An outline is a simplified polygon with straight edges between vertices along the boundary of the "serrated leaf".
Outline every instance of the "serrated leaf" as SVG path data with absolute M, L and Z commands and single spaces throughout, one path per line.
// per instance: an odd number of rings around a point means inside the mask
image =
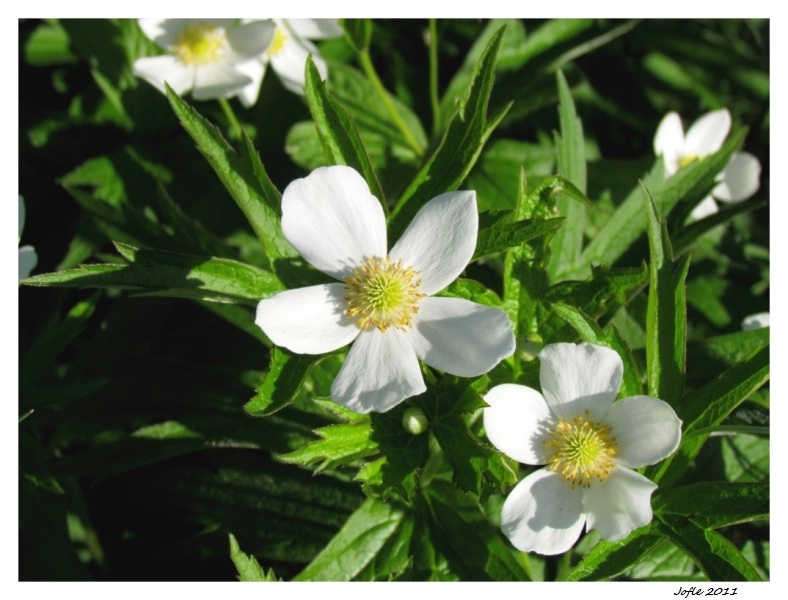
M 254 397 L 245 404 L 244 408 L 249 415 L 262 417 L 271 415 L 290 404 L 296 397 L 313 366 L 324 357 L 320 356 L 294 354 L 287 350 L 279 347 L 273 347 L 271 353 L 271 362 L 262 384 L 257 391 Z
M 282 234 L 280 220 L 281 195 L 270 180 L 249 138 L 244 133 L 241 154 L 237 153 L 223 138 L 216 127 L 212 125 L 168 87 L 167 96 L 171 105 L 182 125 L 195 141 L 200 152 L 204 155 L 222 183 L 246 217 L 265 250 L 273 271 L 277 259 L 297 256 L 296 252 Z
M 326 85 L 321 79 L 319 73 L 310 56 L 306 65 L 306 82 L 305 95 L 322 144 L 331 164 L 344 164 L 352 167 L 364 177 L 372 193 L 381 203 L 385 210 L 388 209 L 383 191 L 353 119 L 343 106 L 327 92 Z
M 760 328 L 754 330 L 744 331 L 712 337 L 702 340 L 689 342 L 687 348 L 687 375 L 699 379 L 707 379 L 716 375 L 725 369 L 740 361 L 756 349 L 769 341 L 770 337 L 770 328 Z
M 582 124 L 576 112 L 570 89 L 560 69 L 557 74 L 559 105 L 560 134 L 555 134 L 558 159 L 558 172 L 575 186 L 580 193 L 586 194 L 586 159 Z M 553 249 L 548 271 L 550 281 L 554 282 L 576 273 L 575 268 L 579 261 L 583 246 L 587 207 L 563 194 L 559 194 L 557 202 L 559 212 L 565 219 L 562 228 L 556 235 L 552 244 Z
M 426 506 L 429 511 L 429 526 L 432 533 L 432 544 L 446 556 L 451 569 L 466 581 L 527 581 L 528 577 L 517 556 L 518 552 L 504 541 L 499 531 L 490 524 L 476 501 L 447 482 L 435 480 L 423 492 L 423 497 L 426 501 Z
M 693 559 L 711 581 L 760 581 L 760 577 L 752 565 L 743 557 L 741 553 L 731 542 L 715 531 L 710 529 L 705 529 L 681 517 L 676 518 L 669 515 L 663 515 L 657 523 L 656 528 L 669 538 Z
M 407 522 L 405 510 L 394 504 L 368 498 L 350 517 L 340 530 L 328 544 L 301 573 L 293 579 L 297 581 L 352 581 L 375 560 L 385 561 L 379 571 L 395 572 L 404 565 L 396 564 L 402 562 L 402 555 L 398 553 L 394 555 L 395 560 L 380 555 L 390 540 L 397 537 Z
M 278 457 L 286 463 L 305 465 L 320 463 L 317 467 L 316 472 L 321 472 L 327 469 L 332 469 L 376 453 L 378 449 L 377 443 L 371 439 L 372 427 L 369 421 L 365 420 L 347 424 L 334 424 L 319 428 L 313 432 L 321 438 L 300 449 Z
M 393 224 L 395 233 L 401 233 L 418 210 L 430 199 L 442 193 L 455 190 L 471 170 L 491 132 L 504 116 L 510 105 L 488 119 L 487 110 L 494 78 L 495 60 L 503 33 L 500 29 L 490 41 L 475 70 L 467 98 L 460 106 L 455 116 L 450 122 L 438 148 L 433 153 L 400 198 L 392 211 Z
M 708 437 L 708 429 L 718 425 L 745 399 L 769 379 L 769 348 L 768 344 L 754 351 L 743 360 L 725 371 L 712 381 L 687 396 L 677 408 L 677 413 L 683 422 L 682 442 L 677 453 L 659 465 L 649 468 L 646 473 L 647 477 L 663 486 L 668 486 L 675 482 L 688 468 Z
M 690 257 L 686 256 L 674 265 L 672 249 L 665 224 L 660 222 L 656 207 L 648 191 L 643 189 L 648 221 L 648 234 L 650 253 L 648 302 L 646 324 L 646 353 L 648 393 L 675 406 L 682 395 L 686 365 L 686 330 L 687 324 L 685 283 Z
M 116 244 L 117 249 L 131 264 L 116 264 L 82 265 L 78 268 L 32 277 L 22 281 L 25 285 L 54 287 L 126 289 L 152 295 L 178 297 L 223 302 L 256 304 L 261 299 L 282 291 L 285 287 L 276 277 L 266 272 L 241 262 L 228 259 L 195 256 L 136 248 L 123 244 Z
M 679 200 L 689 195 L 701 197 L 713 186 L 715 177 L 728 163 L 732 155 L 742 144 L 746 134 L 746 130 L 741 130 L 732 135 L 719 151 L 682 169 L 671 177 L 665 180 L 663 163 L 660 158 L 651 170 L 618 207 L 610 219 L 584 250 L 578 267 L 584 269 L 594 264 L 613 264 L 647 228 L 648 216 L 643 210 L 641 185 L 650 191 L 658 211 L 666 217 Z
M 474 260 L 483 256 L 511 248 L 541 236 L 556 232 L 562 226 L 563 218 L 554 218 L 541 220 L 525 220 L 507 223 L 499 221 L 488 227 L 481 229 L 478 234 L 476 248 L 473 256 Z
M 253 555 L 248 555 L 241 551 L 240 547 L 234 535 L 229 532 L 230 557 L 235 566 L 238 573 L 238 580 L 244 582 L 265 582 L 278 581 L 272 569 L 266 573 Z
M 653 525 L 636 529 L 624 539 L 616 542 L 600 541 L 570 572 L 565 579 L 569 581 L 596 581 L 610 579 L 624 573 L 651 553 L 663 542 L 664 538 L 653 531 Z
M 769 482 L 746 483 L 712 482 L 700 482 L 659 492 L 652 501 L 652 507 L 655 514 L 666 514 L 684 516 L 703 529 L 716 528 L 762 519 L 769 519 L 769 496 Z

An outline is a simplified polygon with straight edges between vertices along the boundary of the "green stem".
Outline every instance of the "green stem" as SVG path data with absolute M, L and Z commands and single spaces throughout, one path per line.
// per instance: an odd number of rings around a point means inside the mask
M 394 106 L 388 94 L 378 76 L 371 61 L 370 55 L 366 49 L 359 51 L 359 58 L 363 69 L 378 94 L 382 100 L 386 108 L 391 115 L 396 125 L 403 135 L 410 148 L 420 157 L 424 154 L 424 150 L 420 145 L 402 119 L 399 113 Z
M 438 90 L 438 39 L 436 19 L 429 19 L 429 60 L 430 76 L 429 80 L 430 90 L 430 99 L 433 116 L 433 135 L 437 134 L 437 129 L 439 125 L 439 112 L 440 108 Z
M 218 101 L 229 122 L 230 126 L 229 137 L 234 140 L 240 140 L 242 137 L 243 131 L 242 127 L 235 114 L 229 102 L 226 98 L 219 98 Z

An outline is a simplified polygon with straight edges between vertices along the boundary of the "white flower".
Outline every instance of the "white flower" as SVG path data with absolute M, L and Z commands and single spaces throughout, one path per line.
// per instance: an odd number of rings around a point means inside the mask
M 19 248 L 19 266 L 19 280 L 24 279 L 28 277 L 37 264 L 37 254 L 32 246 L 27 245 Z M 26 214 L 25 205 L 21 194 L 18 198 L 18 237 L 21 242 L 21 237 L 24 227 Z
M 634 529 L 648 524 L 652 518 L 650 498 L 657 486 L 631 468 L 657 463 L 675 451 L 679 444 L 681 422 L 667 403 L 649 396 L 635 396 L 614 402 L 623 374 L 622 361 L 615 351 L 595 345 L 559 343 L 546 346 L 540 353 L 540 378 L 543 394 L 525 386 L 510 384 L 496 386 L 484 397 L 490 407 L 484 409 L 484 424 L 488 438 L 504 454 L 522 463 L 548 466 L 529 475 L 514 488 L 504 503 L 501 519 L 503 531 L 517 549 L 551 555 L 565 552 L 574 544 L 583 530 L 597 529 L 605 540 L 620 540 Z
M 333 400 L 357 412 L 387 411 L 405 399 L 426 391 L 418 359 L 437 369 L 459 376 L 474 377 L 485 373 L 515 350 L 514 338 L 506 313 L 462 299 L 432 296 L 447 286 L 462 272 L 475 251 L 478 224 L 475 191 L 445 192 L 422 207 L 398 242 L 388 251 L 385 216 L 378 200 L 371 194 L 365 180 L 349 166 L 334 166 L 315 169 L 308 177 L 291 182 L 282 197 L 282 228 L 285 236 L 308 263 L 341 282 L 285 291 L 258 303 L 256 322 L 275 344 L 300 354 L 322 354 L 353 343 L 330 391 Z
M 683 167 L 714 153 L 720 149 L 730 130 L 731 118 L 727 109 L 721 109 L 705 114 L 690 127 L 685 136 L 679 115 L 672 111 L 662 119 L 654 139 L 654 150 L 656 154 L 664 156 L 665 174 L 668 178 Z M 735 152 L 726 167 L 717 177 L 717 185 L 707 197 L 698 204 L 692 212 L 692 217 L 698 219 L 718 211 L 715 199 L 724 202 L 739 202 L 752 196 L 758 190 L 761 167 L 757 158 L 748 152 Z
M 747 316 L 743 320 L 741 326 L 744 331 L 753 330 L 761 328 L 765 328 L 770 326 L 770 312 L 764 312 Z
M 279 77 L 285 88 L 293 92 L 303 95 L 305 84 L 305 69 L 307 58 L 310 54 L 323 80 L 327 77 L 327 67 L 318 50 L 309 40 L 325 39 L 342 35 L 343 31 L 336 19 L 272 19 L 275 30 L 270 43 L 257 64 L 243 64 L 241 70 L 254 80 L 252 84 L 246 87 L 240 95 L 241 102 L 247 106 L 253 105 L 257 99 L 266 66 L 269 62 Z
M 274 28 L 273 24 L 261 21 L 243 24 L 235 19 L 140 19 L 139 24 L 146 36 L 168 51 L 167 55 L 137 59 L 133 66 L 133 73 L 149 82 L 163 92 L 165 82 L 180 95 L 190 90 L 195 100 L 225 98 L 247 93 L 247 88 L 261 79 L 264 68 L 259 59 L 273 38 Z

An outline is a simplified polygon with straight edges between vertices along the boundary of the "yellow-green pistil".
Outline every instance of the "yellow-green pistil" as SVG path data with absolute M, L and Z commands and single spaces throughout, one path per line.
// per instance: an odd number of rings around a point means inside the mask
M 223 29 L 207 24 L 202 23 L 191 26 L 186 26 L 178 36 L 172 52 L 186 65 L 197 66 L 215 62 L 220 58 L 224 51 L 225 41 L 225 35 Z
M 678 161 L 678 165 L 680 169 L 682 169 L 697 161 L 701 160 L 702 158 L 700 155 L 694 154 L 689 155 L 681 156 Z
M 604 481 L 615 466 L 615 458 L 618 453 L 618 445 L 609 427 L 590 420 L 587 410 L 584 415 L 576 417 L 571 421 L 560 420 L 554 429 L 550 430 L 550 438 L 545 443 L 549 453 L 548 466 L 554 472 L 559 472 L 565 480 L 571 482 L 573 486 L 589 487 L 593 479 Z
M 383 258 L 373 257 L 364 260 L 346 280 L 345 295 L 347 302 L 347 316 L 357 319 L 359 326 L 363 329 L 370 329 L 376 327 L 383 333 L 390 327 L 405 329 L 411 327 L 413 317 L 418 311 L 419 301 L 426 295 L 419 291 L 421 280 L 418 272 L 411 267 L 404 267 L 401 260 L 394 262 L 387 256 Z
M 288 36 L 283 27 L 277 26 L 275 30 L 273 38 L 267 49 L 268 56 L 275 56 L 282 50 L 288 38 Z

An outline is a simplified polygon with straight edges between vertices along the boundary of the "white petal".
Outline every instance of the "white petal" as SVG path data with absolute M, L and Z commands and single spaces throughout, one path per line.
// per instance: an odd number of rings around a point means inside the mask
M 422 280 L 421 290 L 428 295 L 432 295 L 441 290 L 459 276 L 472 257 L 476 246 L 478 227 L 478 217 L 475 191 L 460 191 L 444 193 L 426 203 L 416 215 L 400 239 L 389 253 L 394 260 L 401 258 L 404 264 L 411 266 L 420 272 Z
M 361 331 L 331 387 L 331 396 L 334 401 L 358 413 L 385 412 L 409 397 L 422 393 L 426 390 L 416 355 L 402 332 L 393 328 L 382 333 L 376 329 Z
M 587 530 L 597 529 L 605 540 L 616 541 L 625 537 L 634 529 L 647 525 L 652 520 L 651 497 L 657 485 L 635 472 L 619 466 L 602 482 L 593 482 L 589 488 L 583 490 L 583 503 L 588 524 Z
M 540 353 L 540 380 L 544 396 L 553 413 L 561 419 L 570 420 L 586 411 L 597 421 L 601 420 L 618 393 L 623 375 L 623 364 L 618 354 L 609 348 L 583 343 L 577 345 L 568 343 L 559 343 L 546 346 Z
M 26 209 L 24 201 L 22 196 L 18 194 L 18 236 L 21 240 L 21 235 L 23 231 L 26 217 Z
M 193 27 L 203 25 L 207 25 L 226 30 L 234 25 L 235 20 L 231 19 L 138 19 L 138 22 L 145 35 L 162 47 L 169 50 L 173 46 L 177 44 L 186 27 Z
M 18 269 L 19 279 L 24 279 L 28 277 L 37 264 L 37 254 L 32 246 L 24 246 L 19 248 L 18 255 Z
M 733 154 L 728 164 L 721 174 L 721 182 L 712 190 L 712 195 L 719 200 L 726 202 L 737 202 L 747 199 L 757 192 L 760 182 L 761 165 L 757 158 L 750 153 L 738 152 Z
M 205 100 L 230 97 L 238 94 L 248 85 L 252 83 L 251 78 L 238 71 L 234 66 L 222 61 L 212 64 L 202 65 L 195 69 L 195 81 L 192 96 L 195 100 Z
M 356 322 L 345 315 L 346 308 L 343 284 L 332 283 L 285 291 L 262 300 L 258 303 L 255 322 L 275 344 L 300 354 L 320 354 L 338 349 L 352 342 L 359 332 Z
M 699 220 L 719 211 L 716 201 L 711 196 L 707 196 L 697 205 L 693 209 L 690 214 L 690 220 Z
M 327 77 L 327 68 L 316 47 L 306 40 L 297 37 L 288 32 L 288 37 L 279 51 L 270 56 L 271 65 L 277 73 L 284 86 L 290 91 L 303 95 L 305 84 L 305 72 L 307 57 L 311 54 L 322 79 Z
M 685 142 L 684 155 L 704 157 L 713 153 L 720 149 L 730 129 L 731 121 L 730 114 L 727 109 L 721 109 L 706 114 L 697 120 L 688 130 Z
M 678 161 L 684 146 L 684 136 L 683 127 L 679 115 L 675 112 L 671 112 L 664 117 L 660 123 L 657 130 L 654 141 L 654 150 L 656 155 L 663 155 L 665 167 L 667 177 L 673 174 L 678 170 Z
M 427 297 L 420 302 L 419 309 L 413 320 L 413 327 L 405 332 L 417 355 L 428 365 L 454 375 L 465 377 L 474 377 L 485 373 L 514 352 L 515 342 L 508 316 L 502 311 L 459 298 Z
M 260 58 L 268 47 L 274 35 L 275 27 L 273 23 L 266 21 L 254 21 L 233 28 L 228 30 L 226 35 L 228 43 L 234 54 L 243 61 L 255 58 Z
M 515 487 L 504 502 L 501 518 L 502 530 L 515 547 L 523 551 L 551 555 L 562 553 L 570 549 L 580 535 L 585 521 L 582 505 L 582 495 L 580 488 L 574 489 L 561 476 L 546 469 L 542 469 L 528 476 Z
M 664 401 L 648 396 L 633 396 L 614 402 L 605 416 L 605 423 L 610 427 L 619 447 L 618 456 L 618 464 L 627 467 L 637 467 L 654 464 L 672 454 L 678 447 L 681 436 L 681 422 L 672 408 Z
M 770 312 L 764 312 L 747 316 L 743 319 L 741 327 L 745 331 L 768 327 L 770 326 Z
M 548 431 L 555 423 L 555 419 L 541 394 L 535 390 L 525 386 L 514 384 L 502 384 L 491 389 L 484 398 L 489 406 L 483 410 L 484 425 L 487 437 L 496 448 L 511 458 L 522 463 L 534 465 L 545 464 L 547 460 L 544 443 L 549 439 Z
M 285 237 L 309 263 L 325 273 L 343 281 L 364 258 L 386 256 L 386 225 L 383 210 L 379 202 L 370 192 L 366 182 L 354 169 L 346 166 L 319 167 L 305 178 L 293 181 L 285 189 L 282 200 L 282 226 Z
M 133 65 L 133 72 L 135 76 L 140 77 L 164 93 L 164 81 L 178 94 L 181 95 L 194 87 L 195 69 L 184 65 L 181 61 L 173 56 L 165 55 L 166 56 L 149 57 L 137 59 Z
M 252 60 L 238 64 L 234 67 L 240 72 L 250 78 L 250 83 L 242 89 L 238 96 L 243 105 L 248 108 L 254 105 L 258 98 L 267 65 L 261 60 Z
M 342 36 L 344 32 L 339 24 L 337 19 L 288 19 L 283 22 L 298 36 L 307 39 L 322 39 Z

